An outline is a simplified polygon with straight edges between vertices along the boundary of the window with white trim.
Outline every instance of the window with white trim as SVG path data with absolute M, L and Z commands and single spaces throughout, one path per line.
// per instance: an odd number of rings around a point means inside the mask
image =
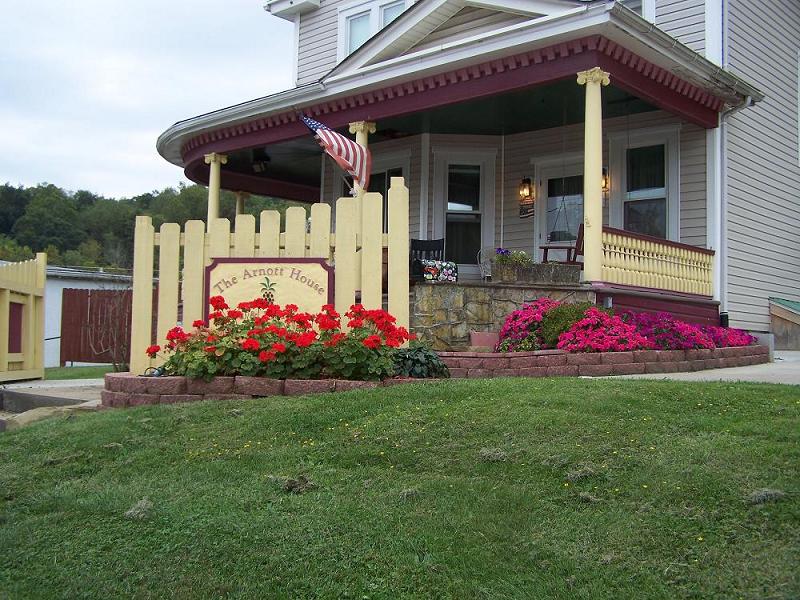
M 652 22 L 655 20 L 655 0 L 617 0 L 619 3 L 640 15 L 646 19 Z
M 373 0 L 366 2 L 359 2 L 339 9 L 338 56 L 340 61 L 358 49 L 369 39 L 399 16 L 406 8 L 412 4 L 412 0 Z
M 640 130 L 609 136 L 609 150 L 611 186 L 610 225 L 633 232 L 678 241 L 680 236 L 679 201 L 680 192 L 679 163 L 679 129 L 673 126 L 657 130 Z

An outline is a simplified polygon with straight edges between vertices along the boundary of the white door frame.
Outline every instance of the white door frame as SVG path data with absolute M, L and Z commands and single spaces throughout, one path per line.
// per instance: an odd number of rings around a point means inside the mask
M 495 246 L 495 203 L 497 150 L 492 148 L 486 149 L 463 150 L 441 146 L 432 148 L 434 161 L 434 181 L 433 194 L 434 202 L 432 239 L 445 238 L 446 234 L 447 178 L 450 164 L 479 165 L 481 172 L 481 247 Z M 479 276 L 480 273 L 476 254 L 475 263 L 458 265 L 460 275 Z
M 578 174 L 582 175 L 584 171 L 583 151 L 556 154 L 550 154 L 532 157 L 530 162 L 534 170 L 536 195 L 534 217 L 534 258 L 537 262 L 541 261 L 542 252 L 538 247 L 546 244 L 547 226 L 547 179 L 561 175 L 562 169 L 565 176 Z

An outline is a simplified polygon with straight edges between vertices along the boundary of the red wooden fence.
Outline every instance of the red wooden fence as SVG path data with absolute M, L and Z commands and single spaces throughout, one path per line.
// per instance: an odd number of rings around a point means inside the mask
M 62 365 L 69 362 L 106 363 L 128 363 L 130 359 L 130 331 L 132 290 L 104 290 L 64 289 L 62 299 L 60 361 Z

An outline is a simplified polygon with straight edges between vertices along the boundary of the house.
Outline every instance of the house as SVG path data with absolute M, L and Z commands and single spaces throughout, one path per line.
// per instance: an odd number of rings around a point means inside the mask
M 623 306 L 681 306 L 699 320 L 729 319 L 731 325 L 758 332 L 770 332 L 770 297 L 799 302 L 800 231 L 798 93 L 800 38 L 800 5 L 794 0 L 775 0 L 769 4 L 744 0 L 629 0 L 620 2 L 565 0 L 269 0 L 265 7 L 272 15 L 295 23 L 295 88 L 178 122 L 159 136 L 158 151 L 194 181 L 210 185 L 210 214 L 219 188 L 329 204 L 349 190 L 337 165 L 323 154 L 297 115 L 301 111 L 368 144 L 374 158 L 370 190 L 385 192 L 390 177 L 403 175 L 412 196 L 409 219 L 412 238 L 445 238 L 447 259 L 457 261 L 462 278 L 479 277 L 479 253 L 498 246 L 528 251 L 540 260 L 542 246 L 575 241 L 582 222 L 586 228 L 583 279 L 594 286 L 596 297 Z

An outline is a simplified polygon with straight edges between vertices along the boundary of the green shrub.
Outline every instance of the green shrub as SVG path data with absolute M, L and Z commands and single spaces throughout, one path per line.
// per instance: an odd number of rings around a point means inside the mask
M 588 302 L 580 303 L 565 303 L 550 309 L 543 316 L 540 328 L 540 334 L 542 341 L 544 347 L 553 348 L 557 346 L 560 335 L 570 329 L 574 323 L 584 318 L 584 314 L 587 309 L 596 305 Z M 614 313 L 609 310 L 601 309 L 610 314 Z
M 541 348 L 536 334 L 532 333 L 521 340 L 517 340 L 509 337 L 498 343 L 495 349 L 496 352 L 516 352 L 535 351 Z
M 420 378 L 448 378 L 450 375 L 448 367 L 444 364 L 439 356 L 424 343 L 412 342 L 411 347 L 398 349 L 394 353 L 394 363 L 397 375 L 405 377 Z

